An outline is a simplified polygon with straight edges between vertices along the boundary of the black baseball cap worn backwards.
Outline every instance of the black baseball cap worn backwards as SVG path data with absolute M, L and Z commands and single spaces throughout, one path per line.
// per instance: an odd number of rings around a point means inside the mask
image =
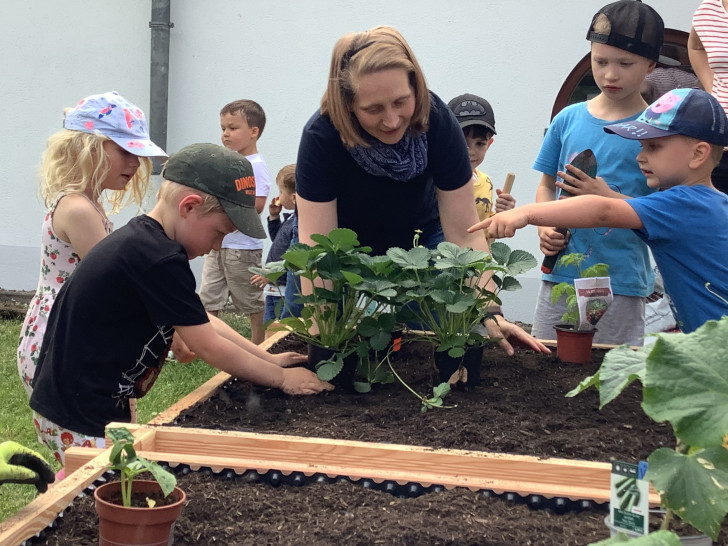
M 262 239 L 267 236 L 255 207 L 256 189 L 254 171 L 249 161 L 243 156 L 222 146 L 208 143 L 199 143 L 187 146 L 171 156 L 164 165 L 161 175 L 164 179 L 197 189 L 217 198 L 227 215 L 238 230 L 248 236 Z
M 605 6 L 594 16 L 586 37 L 591 42 L 606 44 L 655 61 L 660 60 L 660 51 L 662 47 L 664 38 L 664 24 L 662 18 L 654 9 L 638 0 L 621 0 Z

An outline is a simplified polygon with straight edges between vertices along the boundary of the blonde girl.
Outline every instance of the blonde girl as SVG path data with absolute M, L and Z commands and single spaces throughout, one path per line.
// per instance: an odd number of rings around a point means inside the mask
M 80 260 L 113 229 L 103 205 L 104 196 L 110 205 L 109 212 L 113 214 L 131 202 L 141 206 L 150 180 L 152 156 L 166 156 L 165 152 L 149 139 L 147 123 L 143 112 L 114 91 L 84 98 L 73 108 L 65 109 L 64 129 L 49 138 L 41 163 L 41 194 L 48 211 L 43 222 L 39 284 L 25 318 L 17 353 L 18 372 L 29 396 L 48 317 L 57 294 Z

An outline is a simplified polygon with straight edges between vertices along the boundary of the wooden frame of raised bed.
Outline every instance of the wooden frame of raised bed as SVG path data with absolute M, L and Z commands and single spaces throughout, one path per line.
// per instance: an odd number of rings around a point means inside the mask
M 195 470 L 206 466 L 217 472 L 228 469 L 240 474 L 252 469 L 262 473 L 275 469 L 286 475 L 299 471 L 309 476 L 321 473 L 331 477 L 344 476 L 354 480 L 367 478 L 379 483 L 389 479 L 403 485 L 412 482 L 426 486 L 465 487 L 475 490 L 491 490 L 497 493 L 510 492 L 523 496 L 541 495 L 547 498 L 562 497 L 577 501 L 586 499 L 602 503 L 610 501 L 610 463 L 432 448 L 340 440 L 174 427 L 162 424 L 172 421 L 181 411 L 208 398 L 232 376 L 221 372 L 144 426 L 114 423 L 108 426 L 125 426 L 134 432 L 136 452 L 149 459 L 166 462 L 173 466 L 184 464 Z M 71 448 L 66 453 L 67 477 L 12 517 L 0 524 L 0 544 L 17 544 L 32 537 L 45 528 L 85 489 L 103 474 L 108 462 L 109 449 Z M 285 334 L 280 334 L 265 340 L 263 347 L 268 349 Z M 652 489 L 649 501 L 659 505 L 659 495 Z

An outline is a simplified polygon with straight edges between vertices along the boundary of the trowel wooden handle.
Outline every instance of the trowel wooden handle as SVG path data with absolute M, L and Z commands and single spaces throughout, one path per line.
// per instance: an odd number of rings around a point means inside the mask
M 508 173 L 502 190 L 504 194 L 505 193 L 510 194 L 511 192 L 515 177 L 515 173 Z

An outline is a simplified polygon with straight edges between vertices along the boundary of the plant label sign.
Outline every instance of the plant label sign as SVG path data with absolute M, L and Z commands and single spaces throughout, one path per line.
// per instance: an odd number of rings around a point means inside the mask
M 648 534 L 649 517 L 649 503 L 648 498 L 649 482 L 643 479 L 647 469 L 647 463 L 642 461 L 638 464 L 612 461 L 610 513 L 613 526 L 622 531 L 642 535 Z

